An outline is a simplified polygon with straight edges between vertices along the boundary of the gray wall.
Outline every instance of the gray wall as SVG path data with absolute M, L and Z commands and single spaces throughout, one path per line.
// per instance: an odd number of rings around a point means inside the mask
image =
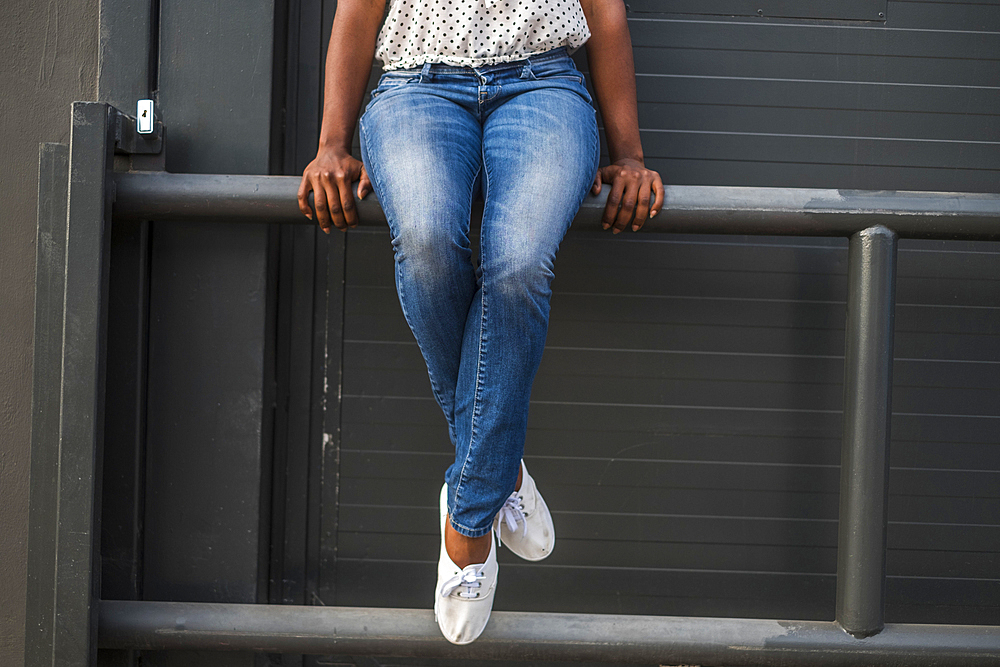
M 547 348 L 533 391 L 525 458 L 552 511 L 560 543 L 545 563 L 526 564 L 500 550 L 502 577 L 494 609 L 509 610 L 830 619 L 834 612 L 847 258 L 845 240 L 574 233 L 562 244 L 557 262 Z M 645 160 L 671 184 L 997 192 L 1000 182 L 1000 124 L 996 54 L 1000 53 L 1000 5 L 959 2 L 777 2 L 629 0 Z M 996 407 L 1000 402 L 1000 244 L 903 241 L 899 248 L 887 568 L 887 622 L 999 623 L 1000 433 Z M 397 305 L 387 233 L 367 230 L 348 232 L 343 315 L 343 372 L 336 531 L 323 534 L 324 550 L 337 558 L 322 570 L 324 603 L 345 605 L 427 606 L 438 540 L 434 513 L 441 476 L 451 457 L 444 420 L 434 403 L 421 357 Z
M 70 101 L 95 98 L 98 52 L 98 0 L 36 2 L 25 0 L 7 0 L 0 25 L 0 119 L 0 156 L 0 252 L 0 410 L 0 577 L 0 665 L 17 665 L 23 660 L 25 575 L 28 495 L 34 287 L 38 143 L 69 141 Z

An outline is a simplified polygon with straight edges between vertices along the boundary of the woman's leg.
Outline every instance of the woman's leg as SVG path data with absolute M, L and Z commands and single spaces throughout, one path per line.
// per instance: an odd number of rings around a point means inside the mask
M 485 101 L 476 77 L 468 76 L 470 85 L 460 86 L 451 75 L 447 86 L 426 86 L 398 81 L 371 104 L 361 121 L 362 156 L 390 225 L 396 261 L 396 280 L 403 311 L 426 360 L 434 393 L 446 416 L 457 456 L 448 471 L 449 553 L 458 536 L 477 538 L 488 535 L 497 511 L 514 488 L 523 450 L 530 390 L 545 342 L 553 261 L 558 246 L 592 181 L 598 158 L 596 122 L 583 85 L 519 77 L 515 68 L 483 77 L 506 94 L 489 95 Z M 477 176 L 484 180 L 485 207 L 478 273 L 470 262 L 469 216 Z
M 539 80 L 520 80 L 510 71 L 501 87 L 508 94 L 486 116 L 483 123 L 483 151 L 485 208 L 480 243 L 479 280 L 465 326 L 455 403 L 456 460 L 447 474 L 451 497 L 451 524 L 458 532 L 472 537 L 488 533 L 496 514 L 514 488 L 523 451 L 531 387 L 542 355 L 547 329 L 554 258 L 560 242 L 594 179 L 598 156 L 598 136 L 593 109 L 581 93 L 562 85 L 551 87 Z
M 389 224 L 394 252 L 396 285 L 402 309 L 426 362 L 434 395 L 445 415 L 453 443 L 455 439 L 454 416 L 455 396 L 465 324 L 477 285 L 469 241 L 469 220 L 473 196 L 481 163 L 481 128 L 478 118 L 464 106 L 417 83 L 419 75 L 412 82 L 399 84 L 380 94 L 368 108 L 360 123 L 363 160 Z
M 410 87 L 423 80 L 416 74 L 408 84 L 397 80 L 407 78 L 399 75 L 366 111 L 360 123 L 363 160 L 388 221 L 394 250 L 396 286 L 402 310 L 425 360 L 435 397 L 446 418 L 452 443 L 457 442 L 454 416 L 457 384 L 466 320 L 477 289 L 476 273 L 472 263 L 469 236 L 471 205 L 480 183 L 482 130 L 479 119 L 463 102 L 475 102 L 477 89 L 472 76 L 452 77 L 449 85 Z M 447 551 L 454 562 L 464 565 L 484 562 L 489 552 L 488 538 L 473 540 L 454 531 L 449 522 L 446 532 Z

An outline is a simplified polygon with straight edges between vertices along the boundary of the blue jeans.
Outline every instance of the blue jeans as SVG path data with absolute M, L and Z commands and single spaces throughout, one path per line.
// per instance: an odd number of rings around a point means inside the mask
M 395 261 L 396 286 L 404 314 L 426 362 L 434 395 L 445 416 L 456 455 L 446 474 L 451 525 L 461 534 L 476 538 L 488 533 L 499 509 L 515 487 L 526 432 L 530 392 L 546 339 L 554 259 L 559 245 L 595 177 L 599 147 L 595 113 L 581 75 L 563 48 L 519 61 L 478 68 L 464 68 L 436 64 L 384 73 L 360 122 L 362 158 L 389 225 Z M 480 193 L 485 204 L 476 263 L 470 242 L 470 215 L 473 201 Z

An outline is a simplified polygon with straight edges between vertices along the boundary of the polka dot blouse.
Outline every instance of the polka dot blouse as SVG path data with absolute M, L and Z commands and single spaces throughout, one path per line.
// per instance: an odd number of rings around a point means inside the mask
M 574 51 L 591 36 L 579 0 L 391 0 L 387 16 L 378 36 L 376 54 L 387 70 L 417 67 L 427 62 L 476 67 L 522 59 L 533 53 L 538 53 L 564 46 Z

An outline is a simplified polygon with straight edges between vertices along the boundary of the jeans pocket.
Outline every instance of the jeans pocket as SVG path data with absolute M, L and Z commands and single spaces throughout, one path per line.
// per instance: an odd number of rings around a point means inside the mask
M 581 84 L 584 82 L 583 76 L 575 66 L 574 62 L 570 58 L 566 57 L 531 64 L 531 73 L 536 80 L 569 80 Z
M 588 104 L 593 104 L 593 100 L 587 87 L 584 76 L 576 67 L 572 59 L 568 57 L 531 64 L 530 78 L 538 84 L 567 89 L 576 93 Z
M 373 100 L 380 95 L 390 90 L 409 84 L 419 82 L 420 78 L 420 70 L 393 70 L 382 74 L 377 85 L 371 92 L 371 99 Z

